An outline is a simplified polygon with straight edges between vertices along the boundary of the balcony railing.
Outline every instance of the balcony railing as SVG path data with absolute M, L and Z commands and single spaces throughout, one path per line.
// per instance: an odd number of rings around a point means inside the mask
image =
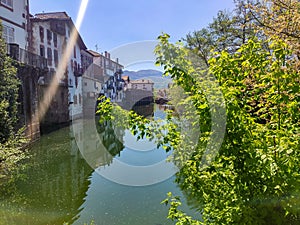
M 11 58 L 27 65 L 28 65 L 42 69 L 46 69 L 48 68 L 47 64 L 47 60 L 46 58 L 30 52 L 24 49 L 18 47 L 20 46 L 16 44 L 8 44 L 7 47 L 7 53 Z
M 83 68 L 81 67 L 74 69 L 74 75 L 77 77 L 79 77 L 83 75 L 84 73 Z

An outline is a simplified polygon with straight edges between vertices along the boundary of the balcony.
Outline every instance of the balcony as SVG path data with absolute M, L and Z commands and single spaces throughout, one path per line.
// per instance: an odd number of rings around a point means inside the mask
M 78 67 L 80 68 L 75 68 L 74 71 L 74 75 L 75 77 L 79 77 L 83 75 L 84 74 L 83 69 L 82 67 Z
M 109 84 L 107 88 L 108 89 L 114 89 L 114 86 L 111 84 Z
M 10 43 L 10 44 L 7 45 L 7 54 L 13 59 L 21 63 L 23 63 L 27 65 L 42 69 L 48 69 L 47 60 L 47 59 L 43 57 L 30 52 L 24 49 L 19 48 L 19 45 Z

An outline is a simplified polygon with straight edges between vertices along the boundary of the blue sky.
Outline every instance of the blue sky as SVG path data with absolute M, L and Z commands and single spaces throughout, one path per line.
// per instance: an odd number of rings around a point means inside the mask
M 131 42 L 147 40 L 155 40 L 157 36 L 163 32 L 170 34 L 173 40 L 177 40 L 185 36 L 188 32 L 201 29 L 209 23 L 219 10 L 224 9 L 232 9 L 233 5 L 232 0 L 139 0 L 90 0 L 87 9 L 80 31 L 82 37 L 89 49 L 95 50 L 96 43 L 100 51 L 109 50 L 121 45 Z M 66 11 L 75 23 L 81 0 L 30 0 L 30 10 L 32 14 L 41 12 Z
M 232 10 L 234 5 L 232 0 L 138 0 L 89 0 L 85 16 L 80 29 L 80 33 L 88 49 L 96 50 L 96 44 L 99 52 L 109 51 L 120 46 L 135 42 L 139 42 L 147 40 L 155 40 L 163 32 L 170 34 L 172 41 L 176 41 L 182 38 L 188 33 L 205 27 L 216 15 L 218 11 L 223 9 Z M 72 18 L 75 24 L 81 0 L 30 0 L 30 10 L 32 14 L 43 12 L 66 11 Z M 129 69 L 135 70 L 139 69 L 142 65 L 138 65 Z

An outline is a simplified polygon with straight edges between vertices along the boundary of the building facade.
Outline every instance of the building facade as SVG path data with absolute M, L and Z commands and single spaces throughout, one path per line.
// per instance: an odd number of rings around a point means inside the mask
M 100 54 L 91 50 L 83 50 L 82 49 L 81 54 L 82 65 L 84 72 L 82 79 L 83 106 L 83 114 L 85 118 L 88 117 L 93 117 L 95 113 L 96 104 L 99 93 L 101 90 L 106 79 L 104 73 L 104 68 L 100 66 L 100 62 L 98 62 L 100 59 Z
M 69 123 L 72 120 L 77 119 L 82 117 L 86 108 L 90 115 L 95 109 L 97 98 L 102 94 L 109 98 L 114 102 L 121 102 L 125 95 L 124 89 L 125 83 L 121 76 L 123 67 L 120 63 L 118 59 L 112 60 L 109 52 L 99 53 L 87 49 L 80 35 L 76 29 L 72 20 L 66 12 L 62 12 L 40 13 L 33 16 L 29 12 L 29 0 L 0 0 L 0 17 L 3 27 L 3 36 L 7 44 L 7 52 L 18 64 L 18 75 L 22 82 L 21 98 L 23 114 L 20 118 L 26 125 L 30 134 L 40 133 L 40 125 L 47 127 L 57 124 Z M 66 66 L 59 73 L 60 64 L 63 60 L 73 32 L 76 34 L 76 40 L 74 46 L 71 46 L 72 51 L 67 59 Z M 45 114 L 39 112 L 39 105 L 47 99 L 50 103 L 46 108 Z M 56 90 L 54 96 L 50 94 L 49 89 L 51 84 L 56 84 Z
M 40 78 L 39 83 L 41 88 L 40 101 L 43 101 L 44 98 L 53 98 L 48 110 L 43 120 L 44 124 L 63 123 L 75 119 L 81 118 L 83 113 L 82 100 L 82 79 L 83 71 L 81 65 L 81 50 L 85 50 L 86 47 L 80 35 L 76 29 L 72 20 L 67 14 L 66 12 L 56 12 L 52 13 L 40 13 L 30 18 L 32 29 L 31 28 L 32 38 L 32 46 L 34 51 L 41 56 L 47 58 L 49 73 L 45 76 Z M 71 37 L 72 32 L 76 32 L 77 38 L 74 46 L 72 46 L 72 51 L 69 58 L 67 59 L 66 66 L 64 69 L 63 74 L 58 74 L 59 63 L 61 63 L 66 53 L 67 44 Z M 52 81 L 58 83 L 58 88 L 55 96 L 47 96 L 48 92 L 47 91 Z
M 123 71 L 121 70 L 124 68 L 119 62 L 118 58 L 117 57 L 116 61 L 112 60 L 109 53 L 105 51 L 104 55 L 102 54 L 101 53 L 100 62 L 104 69 L 104 73 L 108 78 L 103 86 L 102 90 L 101 90 L 100 94 L 106 96 L 106 97 L 111 99 L 112 102 L 121 102 L 125 97 L 124 91 L 125 83 L 123 79 L 122 78 Z
M 13 43 L 18 44 L 20 48 L 28 50 L 30 43 L 30 38 L 28 34 L 28 30 L 30 29 L 29 16 L 29 0 L 0 0 L 0 20 L 2 21 L 3 31 L 3 36 L 7 44 L 8 43 Z
M 14 0 L 0 0 L 0 20 L 2 21 L 3 31 L 3 37 L 7 45 L 7 53 L 13 60 L 13 62 L 17 69 L 17 75 L 21 82 L 21 85 L 19 99 L 20 104 L 19 111 L 19 118 L 20 126 L 25 126 L 25 133 L 27 137 L 33 141 L 40 137 L 40 129 L 38 107 L 38 94 L 37 90 L 39 77 L 47 73 L 48 69 L 46 60 L 44 57 L 37 55 L 32 52 L 31 37 L 29 31 L 31 27 L 29 17 L 29 4 L 28 0 L 12 1 Z
M 120 63 L 118 59 L 112 60 L 109 53 L 105 51 L 104 55 L 91 50 L 87 50 L 82 52 L 82 65 L 85 72 L 83 78 L 83 92 L 85 107 L 84 105 L 85 110 L 89 110 L 89 115 L 94 115 L 95 111 L 97 100 L 99 93 L 109 98 L 114 102 L 121 102 L 124 97 L 124 89 L 125 83 L 121 76 L 123 67 Z
M 133 80 L 129 80 L 129 76 L 127 79 L 127 86 L 125 92 L 125 98 L 121 105 L 124 109 L 130 110 L 135 108 L 136 106 L 147 105 L 151 104 L 154 100 L 153 92 L 154 88 L 154 84 L 152 80 L 145 79 Z M 126 76 L 123 77 L 126 78 Z
M 128 85 L 128 89 L 134 89 L 148 91 L 153 92 L 154 84 L 155 83 L 151 80 L 145 79 L 140 79 L 138 80 L 132 80 Z

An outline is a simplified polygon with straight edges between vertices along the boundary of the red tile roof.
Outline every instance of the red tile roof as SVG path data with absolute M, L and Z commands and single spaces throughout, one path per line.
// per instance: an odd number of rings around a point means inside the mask
M 96 52 L 92 50 L 85 50 L 93 56 L 96 57 L 100 57 L 101 56 L 100 53 Z

